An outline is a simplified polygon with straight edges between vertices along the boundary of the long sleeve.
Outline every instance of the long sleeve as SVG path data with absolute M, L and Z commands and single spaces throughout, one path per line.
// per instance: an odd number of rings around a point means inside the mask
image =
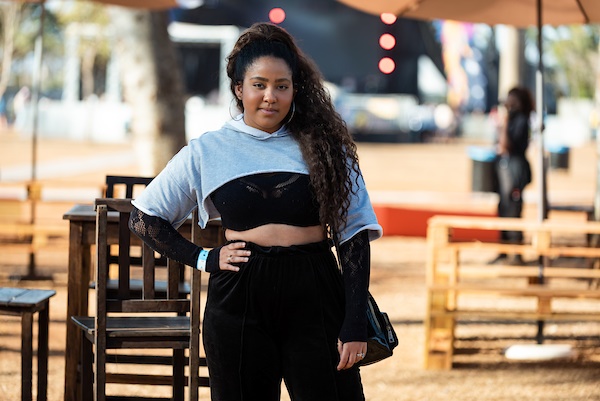
M 347 241 L 339 246 L 339 255 L 342 268 L 346 302 L 345 309 L 345 316 L 339 337 L 342 342 L 359 341 L 366 341 L 367 337 L 367 319 L 366 314 L 370 269 L 370 251 L 369 234 L 368 230 L 362 230 Z
M 200 252 L 204 249 L 186 239 L 168 222 L 162 218 L 146 214 L 134 207 L 131 213 L 129 221 L 129 228 L 133 232 L 143 241 L 160 254 L 182 263 L 196 268 Z M 215 248 L 209 252 L 206 264 L 206 271 L 209 272 L 219 270 L 218 261 L 218 250 L 221 248 Z

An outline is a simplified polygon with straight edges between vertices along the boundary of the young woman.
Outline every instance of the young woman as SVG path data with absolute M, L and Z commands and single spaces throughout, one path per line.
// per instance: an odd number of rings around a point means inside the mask
M 288 33 L 276 25 L 260 22 L 242 33 L 228 59 L 227 71 L 237 106 L 243 112 L 217 131 L 205 133 L 181 150 L 133 203 L 135 207 L 130 220 L 131 229 L 158 251 L 189 265 L 210 273 L 207 303 L 202 327 L 213 400 L 279 400 L 282 378 L 292 399 L 308 401 L 364 400 L 358 365 L 366 352 L 366 306 L 370 264 L 369 241 L 381 236 L 382 232 L 372 208 L 359 168 L 355 145 L 344 123 L 335 111 L 318 69 L 302 52 Z M 197 206 L 201 227 L 210 219 L 220 217 L 228 240 L 227 245 L 207 251 L 183 239 L 175 229 Z M 337 242 L 343 274 L 339 269 L 331 247 Z
M 530 116 L 534 108 L 534 103 L 528 88 L 516 87 L 509 90 L 505 103 L 507 118 L 499 132 L 496 169 L 497 173 L 499 201 L 498 206 L 498 217 L 521 218 L 523 203 L 522 193 L 525 186 L 531 182 L 531 172 L 530 165 L 526 157 L 526 151 L 529 145 L 530 131 Z M 501 241 L 509 243 L 521 243 L 524 235 L 519 231 L 501 231 Z M 516 255 L 510 262 L 514 264 L 523 264 L 520 255 Z M 501 253 L 495 261 L 500 261 L 508 257 Z

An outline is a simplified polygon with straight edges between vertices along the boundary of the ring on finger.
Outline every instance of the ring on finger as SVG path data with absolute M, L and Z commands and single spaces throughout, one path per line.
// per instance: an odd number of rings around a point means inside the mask
M 228 263 L 231 263 L 233 256 L 234 255 L 228 255 L 227 260 Z
M 356 355 L 357 357 L 362 359 L 363 358 L 365 357 L 365 353 L 357 353 Z

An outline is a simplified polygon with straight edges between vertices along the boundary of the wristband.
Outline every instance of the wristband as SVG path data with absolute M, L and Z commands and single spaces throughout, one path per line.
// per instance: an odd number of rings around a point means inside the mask
M 201 250 L 198 257 L 197 264 L 196 268 L 202 272 L 206 272 L 206 261 L 208 257 L 209 252 L 205 250 Z

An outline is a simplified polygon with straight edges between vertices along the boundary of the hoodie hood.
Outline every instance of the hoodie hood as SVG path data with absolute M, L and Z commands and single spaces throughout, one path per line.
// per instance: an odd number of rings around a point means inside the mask
M 277 137 L 288 136 L 289 132 L 285 124 L 278 130 L 273 133 L 269 133 L 247 125 L 244 121 L 242 113 L 230 120 L 225 125 L 234 130 L 240 132 L 247 134 L 255 138 L 260 140 L 264 140 Z

